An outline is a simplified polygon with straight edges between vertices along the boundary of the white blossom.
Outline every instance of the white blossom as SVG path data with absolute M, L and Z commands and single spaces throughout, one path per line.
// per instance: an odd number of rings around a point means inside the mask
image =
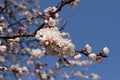
M 0 32 L 3 32 L 3 28 L 4 27 L 0 26 Z
M 55 26 L 57 23 L 56 19 L 54 19 L 50 17 L 49 19 L 44 21 L 44 22 L 50 26 Z
M 90 45 L 88 44 L 85 45 L 85 50 L 87 53 L 91 53 L 92 51 L 92 49 Z
M 102 56 L 98 56 L 97 55 L 96 60 L 98 63 L 102 63 L 103 61 L 103 57 Z
M 12 32 L 12 29 L 8 29 L 7 32 L 10 33 Z
M 54 12 L 58 9 L 55 7 L 49 7 L 45 9 L 44 12 L 46 13 L 53 12 Z
M 6 19 L 2 16 L 0 19 L 0 21 L 4 21 L 2 20 Z
M 60 64 L 58 62 L 55 64 L 55 68 L 58 69 L 60 68 Z
M 89 77 L 90 76 L 86 75 L 79 71 L 75 72 L 73 72 L 72 75 L 75 76 L 79 76 L 83 78 L 88 79 Z
M 57 8 L 53 6 L 54 7 L 49 7 L 44 10 L 46 16 L 49 16 L 53 13 L 55 13 L 54 15 L 54 18 L 57 18 L 59 16 L 57 12 L 56 14 L 55 12 L 57 11 Z
M 80 2 L 80 0 L 76 0 L 72 2 L 71 1 L 70 7 L 73 8 Z
M 19 68 L 19 64 L 15 64 L 11 66 L 10 69 L 11 73 L 16 73 L 17 70 L 18 72 Z
M 8 69 L 7 67 L 1 66 L 0 65 L 0 70 L 5 71 L 9 70 Z
M 71 35 L 68 33 L 62 32 L 61 35 L 63 37 L 69 37 Z
M 50 76 L 49 80 L 55 80 L 55 78 L 51 76 Z
M 96 54 L 94 53 L 90 53 L 88 56 L 89 59 L 92 60 L 96 60 Z
M 73 57 L 74 60 L 77 60 L 81 58 L 81 55 L 79 54 L 75 54 Z
M 20 42 L 20 38 L 18 37 L 14 38 L 16 39 L 9 39 L 9 41 L 14 42 Z
M 75 65 L 80 66 L 87 66 L 93 64 L 93 62 L 88 60 L 79 61 L 73 60 L 69 60 L 69 63 L 71 63 L 67 66 L 77 66 Z
M 30 12 L 28 11 L 24 11 L 23 14 L 24 17 L 25 15 L 26 19 L 26 20 L 31 21 L 32 16 Z
M 81 64 L 81 66 L 87 66 L 93 64 L 93 61 L 85 60 L 82 61 L 78 64 Z
M 31 54 L 30 58 L 33 59 L 40 58 L 45 54 L 39 49 L 33 49 L 31 53 Z
M 104 47 L 102 51 L 103 54 L 107 55 L 109 52 L 109 48 L 105 47 Z
M 19 64 L 15 64 L 11 66 L 10 69 L 11 73 L 12 73 L 18 76 L 23 76 L 29 73 L 29 71 L 27 67 L 23 66 L 24 67 L 19 67 Z
M 53 74 L 54 73 L 53 70 L 49 69 L 47 73 L 48 73 L 49 76 Z
M 69 80 L 69 76 L 70 77 L 65 71 L 62 75 L 66 80 Z
M 3 32 L 3 28 L 4 27 L 0 26 L 0 36 Z
M 5 58 L 2 56 L 0 56 L 0 63 L 1 63 L 5 62 Z
M 22 73 L 20 74 L 25 75 L 29 73 L 29 72 L 28 68 L 25 66 L 24 65 L 21 69 L 21 70 Z
M 6 51 L 7 47 L 4 45 L 0 45 L 0 53 L 2 53 Z
M 21 49 L 21 53 L 26 54 L 26 53 L 30 53 L 31 51 L 31 49 L 29 48 L 23 48 L 25 49 Z
M 93 80 L 100 80 L 100 76 L 98 74 L 92 73 L 90 75 L 92 79 Z
M 40 75 L 43 80 L 46 80 L 47 79 L 47 75 L 46 72 L 41 72 Z
M 4 80 L 4 76 L 2 75 L 0 75 L 0 80 Z

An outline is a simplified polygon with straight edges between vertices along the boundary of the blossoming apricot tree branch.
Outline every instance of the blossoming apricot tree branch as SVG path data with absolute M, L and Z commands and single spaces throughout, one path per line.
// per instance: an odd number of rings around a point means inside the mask
M 93 64 L 95 62 L 101 63 L 105 57 L 106 58 L 108 56 L 109 50 L 106 46 L 97 54 L 93 53 L 92 51 L 92 47 L 88 44 L 84 45 L 86 46 L 80 50 L 75 50 L 75 46 L 72 42 L 69 37 L 69 33 L 63 32 L 64 29 L 67 25 L 67 21 L 60 21 L 58 13 L 62 10 L 65 5 L 69 5 L 72 9 L 73 8 L 81 1 L 79 0 L 61 0 L 61 2 L 55 7 L 56 6 L 45 8 L 43 14 L 39 9 L 39 0 L 19 0 L 21 1 L 13 0 L 1 0 L 0 3 L 0 72 L 1 70 L 0 74 L 0 79 L 7 79 L 13 76 L 8 76 L 8 73 L 13 74 L 16 80 L 19 78 L 25 80 L 25 79 L 30 80 L 36 79 L 45 80 L 55 80 L 58 73 L 59 74 L 62 74 L 61 75 L 64 79 L 68 79 L 72 78 L 69 76 L 79 76 L 82 78 L 95 80 L 99 80 L 100 76 L 94 73 L 92 73 L 88 75 L 80 71 L 73 71 L 69 72 L 61 70 L 65 68 L 72 68 L 78 66 L 85 66 Z M 58 59 L 58 60 L 54 62 L 55 61 L 49 62 L 51 61 L 44 61 L 46 60 L 48 56 L 53 56 L 53 57 Z M 87 59 L 89 60 L 81 60 L 82 55 L 84 55 L 89 58 Z M 52 63 L 53 62 L 55 63 L 54 67 Z M 63 26 L 59 26 L 58 23 L 62 25 Z M 60 69 L 61 71 L 61 73 L 59 73 L 59 71 Z M 52 64 L 52 67 L 49 65 Z

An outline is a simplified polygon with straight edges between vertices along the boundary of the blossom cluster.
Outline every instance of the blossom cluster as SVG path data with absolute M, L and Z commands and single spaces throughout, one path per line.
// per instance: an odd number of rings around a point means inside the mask
M 58 19 L 57 19 L 59 15 L 58 14 L 57 12 L 56 14 L 57 8 L 55 7 L 49 7 L 45 9 L 44 12 L 45 17 L 46 15 L 44 22 L 45 23 L 47 27 L 51 27 L 52 25 L 52 27 L 57 25 L 57 23 Z
M 54 71 L 51 69 L 49 69 L 49 70 L 45 72 L 46 71 L 42 71 L 36 70 L 36 72 L 40 78 L 42 80 L 47 80 L 47 79 L 51 80 L 55 80 L 54 75 Z
M 54 13 L 58 10 L 57 9 L 56 7 L 49 7 L 44 10 L 46 16 L 49 17 L 52 15 L 53 18 L 57 18 L 59 16 L 58 13 Z
M 27 67 L 23 66 L 24 67 L 19 67 L 19 64 L 15 64 L 11 66 L 10 69 L 11 73 L 12 73 L 18 76 L 23 76 L 29 73 L 29 71 Z
M 62 38 L 65 36 L 62 36 L 62 34 L 58 29 L 57 27 L 50 27 L 52 28 L 47 28 L 41 29 L 38 31 L 37 32 L 36 36 L 35 36 L 37 40 L 39 40 L 40 41 L 42 46 L 45 50 L 46 53 L 50 55 L 60 55 L 58 56 L 68 55 L 69 54 L 70 55 L 75 53 L 74 46 L 71 42 L 72 41 L 66 38 Z

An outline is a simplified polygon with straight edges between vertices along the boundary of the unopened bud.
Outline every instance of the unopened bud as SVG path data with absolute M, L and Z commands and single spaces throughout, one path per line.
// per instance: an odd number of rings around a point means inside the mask
M 79 54 L 75 54 L 73 57 L 74 60 L 77 60 L 81 58 L 81 55 Z
M 103 54 L 107 55 L 109 53 L 109 49 L 106 47 L 104 47 L 102 51 Z
M 88 58 L 91 60 L 96 60 L 96 54 L 94 53 L 92 53 L 88 55 Z
M 92 49 L 90 45 L 88 44 L 85 45 L 85 50 L 87 53 L 91 53 L 92 51 Z

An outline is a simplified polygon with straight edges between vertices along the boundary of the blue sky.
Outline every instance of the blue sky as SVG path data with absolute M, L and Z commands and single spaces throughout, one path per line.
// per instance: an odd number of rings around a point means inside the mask
M 106 46 L 109 47 L 110 51 L 109 57 L 107 59 L 106 58 L 102 64 L 99 64 L 93 65 L 89 67 L 89 71 L 94 72 L 100 74 L 102 78 L 101 80 L 111 80 L 115 79 L 119 80 L 120 78 L 120 64 L 119 60 L 120 54 L 119 49 L 120 51 L 120 36 L 119 38 L 120 30 L 120 0 L 81 0 L 81 1 L 72 11 L 67 5 L 60 13 L 60 18 L 63 18 L 68 21 L 67 27 L 66 27 L 65 31 L 70 33 L 71 35 L 72 42 L 76 45 L 76 49 L 80 49 L 87 43 L 91 45 L 93 49 L 93 52 L 98 53 L 102 48 Z M 43 3 L 45 3 L 41 5 L 41 9 L 42 8 L 49 5 L 52 6 L 56 5 L 56 4 L 58 1 L 53 0 L 49 1 L 50 0 L 44 0 Z M 40 2 L 42 3 L 42 1 Z M 47 5 L 45 5 L 46 3 Z

